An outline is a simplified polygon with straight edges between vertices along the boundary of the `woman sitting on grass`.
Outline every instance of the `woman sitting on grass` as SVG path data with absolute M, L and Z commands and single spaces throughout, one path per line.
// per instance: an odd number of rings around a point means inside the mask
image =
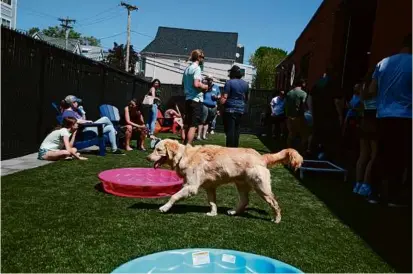
M 137 144 L 138 149 L 145 151 L 144 143 L 146 135 L 149 133 L 145 125 L 144 119 L 141 110 L 141 105 L 137 99 L 132 99 L 124 109 L 124 118 L 121 123 L 125 131 L 125 149 L 128 151 L 132 151 L 130 144 L 131 139 L 134 132 L 138 133 L 139 137 Z
M 73 145 L 78 127 L 77 121 L 75 118 L 67 117 L 63 119 L 62 126 L 57 128 L 53 131 L 45 138 L 40 147 L 38 155 L 38 159 L 41 160 L 56 161 L 62 159 L 71 159 L 75 158 L 79 160 L 88 160 L 84 157 L 81 157 L 76 148 L 73 147 Z M 70 141 L 68 140 L 72 137 Z

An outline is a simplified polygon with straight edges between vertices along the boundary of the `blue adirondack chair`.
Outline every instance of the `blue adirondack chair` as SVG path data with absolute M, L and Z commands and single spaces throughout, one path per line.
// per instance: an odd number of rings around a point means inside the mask
M 99 107 L 100 116 L 103 117 L 107 117 L 112 123 L 116 131 L 118 132 L 117 137 L 117 143 L 119 147 L 119 137 L 123 134 L 118 134 L 121 133 L 122 133 L 120 122 L 121 118 L 118 108 L 112 105 L 106 104 L 104 104 Z
M 79 130 L 74 143 L 74 147 L 75 147 L 79 150 L 96 145 L 99 146 L 99 156 L 105 156 L 106 152 L 106 148 L 105 144 L 109 140 L 107 135 L 103 133 L 103 129 L 104 125 L 100 123 L 88 123 L 86 124 L 79 124 Z M 62 124 L 63 118 L 59 108 L 53 101 L 52 106 L 57 112 L 56 118 L 58 122 L 58 124 Z M 96 127 L 98 132 L 98 136 L 93 132 L 83 132 L 83 129 L 89 127 Z

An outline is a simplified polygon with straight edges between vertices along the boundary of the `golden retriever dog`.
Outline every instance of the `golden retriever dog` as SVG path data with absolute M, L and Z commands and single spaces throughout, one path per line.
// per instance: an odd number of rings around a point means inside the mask
M 216 188 L 223 184 L 234 183 L 239 193 L 239 203 L 235 210 L 229 210 L 227 214 L 232 215 L 241 214 L 245 209 L 249 201 L 248 195 L 251 190 L 255 190 L 260 197 L 268 203 L 272 210 L 274 215 L 272 221 L 278 224 L 281 220 L 281 210 L 271 188 L 271 183 L 270 172 L 267 167 L 277 164 L 289 164 L 292 168 L 297 169 L 301 166 L 303 159 L 301 155 L 294 149 L 286 149 L 274 154 L 267 154 L 261 155 L 256 150 L 249 148 L 230 148 L 213 145 L 194 146 L 188 145 L 185 146 L 174 140 L 165 139 L 159 142 L 155 147 L 153 152 L 146 158 L 150 161 L 154 162 L 154 168 L 157 168 L 164 164 L 169 164 L 184 180 L 183 188 L 172 196 L 168 202 L 160 208 L 160 212 L 166 212 L 172 207 L 174 203 L 180 200 L 197 194 L 200 187 L 204 188 L 207 193 L 208 200 L 211 210 L 207 215 L 212 216 L 217 215 L 216 194 Z

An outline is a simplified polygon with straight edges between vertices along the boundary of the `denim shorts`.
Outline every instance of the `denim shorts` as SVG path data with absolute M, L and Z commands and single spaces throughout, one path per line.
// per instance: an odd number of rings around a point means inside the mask
M 44 158 L 43 158 L 45 154 L 50 150 L 46 149 L 39 149 L 38 155 L 38 159 L 40 160 L 44 160 Z

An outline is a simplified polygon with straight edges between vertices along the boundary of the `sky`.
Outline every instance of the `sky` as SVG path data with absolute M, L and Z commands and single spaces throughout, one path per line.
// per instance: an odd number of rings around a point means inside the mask
M 244 63 L 248 63 L 248 58 L 261 46 L 277 47 L 289 52 L 293 50 L 295 41 L 307 24 L 323 0 L 208 0 L 200 1 L 178 0 L 127 0 L 129 4 L 135 5 L 140 9 L 131 13 L 131 43 L 136 51 L 140 51 L 152 41 L 155 36 L 159 26 L 215 31 L 238 32 L 238 43 L 244 45 L 245 49 Z M 27 30 L 32 27 L 45 28 L 59 24 L 58 17 L 77 19 L 73 29 L 85 36 L 93 36 L 101 39 L 102 46 L 107 49 L 113 47 L 113 42 L 126 45 L 127 13 L 125 8 L 120 6 L 120 1 L 112 0 L 18 0 L 17 21 L 17 29 Z

